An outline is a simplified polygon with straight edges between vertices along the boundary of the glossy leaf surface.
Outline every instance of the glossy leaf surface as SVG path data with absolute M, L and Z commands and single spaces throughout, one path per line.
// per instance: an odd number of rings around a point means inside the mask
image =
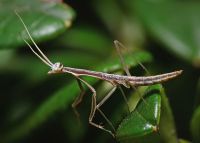
M 62 33 L 70 26 L 75 15 L 72 9 L 67 5 L 63 3 L 59 2 L 43 1 L 37 0 L 31 1 L 21 0 L 17 0 L 9 1 L 3 0 L 2 2 L 1 0 L 0 11 L 0 20 L 1 18 L 0 25 L 0 48 L 8 48 L 19 47 L 19 45 L 25 45 L 24 41 L 22 39 L 23 36 L 25 39 L 29 39 L 26 33 L 22 24 L 18 18 L 15 14 L 16 10 L 20 15 L 24 21 L 31 33 L 33 37 L 36 41 L 42 41 L 45 39 L 49 39 L 55 37 L 61 33 Z
M 144 1 L 136 0 L 138 1 L 133 2 L 133 6 L 135 6 L 138 16 L 143 22 L 147 29 L 151 32 L 153 36 L 167 46 L 162 46 L 183 59 L 188 61 L 196 66 L 200 66 L 200 52 L 199 35 L 200 27 L 198 26 L 200 23 L 200 15 L 199 17 L 200 7 L 199 2 L 190 1 L 184 2 L 169 1 L 159 2 L 151 2 L 146 0 Z
M 148 134 L 156 131 L 160 120 L 161 102 L 161 95 L 159 90 L 160 86 L 159 85 L 155 85 L 150 87 L 149 86 L 148 92 L 143 96 L 144 98 L 145 99 L 140 101 L 142 102 L 139 102 L 136 108 L 132 111 L 130 115 L 129 115 L 122 121 L 117 130 L 116 136 L 118 140 L 122 140 L 134 138 Z

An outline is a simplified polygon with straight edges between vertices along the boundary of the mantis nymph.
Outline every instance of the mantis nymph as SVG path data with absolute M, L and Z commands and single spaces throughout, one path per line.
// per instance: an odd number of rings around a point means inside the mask
M 151 76 L 131 76 L 124 64 L 123 60 L 120 54 L 120 58 L 125 70 L 127 74 L 127 75 L 110 74 L 108 73 L 101 72 L 83 69 L 69 67 L 65 66 L 59 62 L 53 63 L 48 59 L 46 55 L 42 52 L 34 41 L 27 27 L 23 21 L 20 15 L 16 12 L 15 12 L 17 16 L 18 16 L 26 31 L 31 41 L 34 45 L 35 49 L 31 46 L 27 40 L 23 39 L 25 42 L 36 56 L 43 62 L 52 69 L 48 72 L 49 74 L 66 73 L 73 75 L 76 78 L 81 91 L 80 95 L 76 98 L 72 105 L 72 106 L 77 114 L 79 113 L 75 110 L 75 109 L 77 105 L 81 102 L 83 97 L 84 91 L 82 84 L 85 84 L 93 94 L 92 96 L 92 100 L 91 109 L 89 117 L 89 124 L 90 124 L 109 133 L 113 136 L 115 136 L 113 132 L 94 122 L 93 119 L 97 109 L 100 113 L 106 120 L 111 126 L 115 132 L 115 130 L 112 125 L 101 110 L 100 111 L 100 106 L 102 106 L 105 101 L 111 96 L 119 85 L 123 85 L 127 88 L 134 86 L 138 86 L 149 85 L 160 83 L 167 81 L 176 77 L 182 73 L 182 70 L 180 70 L 168 73 Z M 109 93 L 98 103 L 97 104 L 96 97 L 96 91 L 87 81 L 83 80 L 81 76 L 88 76 L 100 79 L 101 80 L 107 81 L 113 85 L 113 87 Z M 122 45 L 119 41 L 114 41 L 114 43 L 117 49 Z

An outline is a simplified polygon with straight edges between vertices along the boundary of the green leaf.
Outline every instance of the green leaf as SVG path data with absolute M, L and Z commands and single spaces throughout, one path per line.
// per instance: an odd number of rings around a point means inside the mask
M 2 2 L 1 0 L 0 11 L 0 20 L 1 18 L 0 27 L 0 32 L 1 30 L 0 37 L 0 48 L 10 48 L 17 47 L 21 45 L 25 45 L 25 44 L 21 36 L 22 35 L 28 39 L 24 28 L 22 24 L 14 12 L 16 10 L 21 16 L 31 33 L 31 34 L 36 41 L 41 41 L 45 39 L 49 39 L 55 37 L 61 33 L 63 33 L 67 27 L 68 28 L 71 24 L 72 20 L 74 17 L 74 13 L 72 9 L 67 5 L 63 3 L 46 1 L 34 0 L 35 1 L 19 0 L 15 0 L 9 1 L 3 0 Z
M 192 143 L 190 141 L 183 139 L 179 139 L 178 143 Z
M 0 136 L 1 139 L 8 142 L 11 141 L 15 140 L 24 136 L 30 132 L 32 130 L 37 127 L 44 122 L 53 115 L 57 111 L 61 110 L 65 108 L 68 108 L 72 101 L 78 94 L 80 91 L 76 82 L 74 81 L 73 81 L 69 83 L 69 85 L 64 87 L 57 92 L 55 93 L 48 99 L 34 112 L 28 117 L 25 119 L 23 123 L 17 126 L 11 131 L 2 136 Z M 152 59 L 151 55 L 146 52 L 137 52 L 139 53 L 130 54 L 126 56 L 123 57 L 125 57 L 125 61 L 132 60 L 127 63 L 130 64 L 128 63 L 132 64 L 130 66 L 138 65 L 136 61 L 135 62 L 135 58 L 139 61 L 143 63 L 144 62 L 148 62 L 152 60 Z M 108 72 L 121 69 L 120 63 L 116 60 L 118 60 L 118 56 L 105 62 L 101 65 L 97 65 L 96 68 L 97 70 L 102 71 Z M 97 83 L 97 80 L 93 78 L 85 78 L 87 82 L 89 82 L 92 86 L 96 81 Z M 110 68 L 106 67 L 109 66 Z M 118 62 L 112 62 L 116 61 Z
M 190 127 L 193 139 L 194 142 L 200 142 L 200 106 L 197 108 L 196 109 L 193 114 L 191 121 Z
M 52 96 L 45 102 L 34 112 L 22 123 L 22 125 L 17 126 L 15 130 L 11 131 L 10 133 L 3 137 L 3 136 L 1 137 L 3 142 L 9 142 L 18 138 L 21 136 L 23 136 L 30 132 L 31 129 L 33 129 L 43 122 L 46 121 L 49 116 L 59 109 L 63 109 L 70 104 L 73 98 L 73 96 L 66 96 L 68 92 L 69 93 L 70 91 L 70 94 L 74 95 L 78 94 L 78 87 L 76 82 L 71 82 L 70 85 L 67 86 L 63 88 Z
M 164 90 L 162 87 L 161 94 L 162 99 L 161 104 L 161 117 L 160 121 L 159 130 L 161 142 L 170 143 L 177 143 L 178 141 L 178 137 L 176 132 L 176 128 L 172 112 L 171 107 L 169 103 L 168 99 L 164 92 Z
M 139 62 L 143 63 L 148 62 L 154 61 L 153 60 L 153 58 L 148 52 L 142 51 L 138 52 L 132 52 L 128 53 L 122 57 L 124 57 L 124 59 L 125 63 L 129 66 L 127 67 L 133 67 L 139 65 Z M 97 70 L 105 72 L 113 72 L 118 70 L 122 68 L 119 58 L 113 57 L 111 57 L 110 60 L 108 60 L 106 64 L 103 64 L 98 67 L 97 66 Z
M 144 100 L 141 100 L 137 106 L 135 108 L 135 105 L 130 105 L 135 109 L 131 112 L 132 113 L 125 118 L 124 118 L 119 127 L 117 131 L 117 139 L 123 142 L 139 142 L 144 143 L 149 141 L 150 140 L 154 142 L 176 143 L 178 142 L 175 125 L 174 126 L 174 121 L 171 109 L 167 98 L 161 85 L 152 85 L 145 90 L 141 87 L 139 93 L 145 93 L 144 96 Z M 131 99 L 129 104 L 137 104 L 140 99 L 136 97 L 133 97 L 133 99 Z
M 150 86 L 147 93 L 143 96 L 144 100 L 141 101 L 134 110 L 135 111 L 132 111 L 130 115 L 129 115 L 122 121 L 117 130 L 116 135 L 117 140 L 121 140 L 120 141 L 129 139 L 136 138 L 140 136 L 143 136 L 153 132 L 155 132 L 159 129 L 157 129 L 160 119 L 161 103 L 161 95 L 160 90 L 161 86 L 157 85 L 152 85 L 154 86 Z
M 94 28 L 90 26 L 91 27 L 85 26 L 76 26 L 78 27 L 74 27 L 63 34 L 61 38 L 60 36 L 56 43 L 60 44 L 67 47 L 71 46 L 72 47 L 75 49 L 75 48 L 80 49 L 82 50 L 84 46 L 84 50 L 86 50 L 92 54 L 94 53 L 96 54 L 103 55 L 107 55 L 107 54 L 111 48 L 109 47 L 114 47 L 114 45 L 108 37 L 106 37 L 106 35 L 97 29 Z
M 199 41 L 200 29 L 199 24 L 200 26 L 200 19 L 199 15 L 200 11 L 200 7 L 199 2 L 192 1 L 178 2 L 173 1 L 161 2 L 150 2 L 146 0 L 142 1 L 138 0 L 132 4 L 136 10 L 138 16 L 142 21 L 147 28 L 152 34 L 152 35 L 167 46 L 161 46 L 164 48 L 175 54 L 185 60 L 188 61 L 194 65 L 200 67 L 200 46 Z
M 103 4 L 101 0 L 94 0 L 93 4 L 95 9 L 94 9 L 108 28 L 112 33 L 118 33 L 119 31 L 115 29 L 119 29 L 121 32 L 120 26 L 121 28 L 121 23 L 123 23 L 122 18 L 123 20 L 124 15 L 121 9 L 120 8 L 120 7 L 115 0 L 111 0 L 107 1 L 104 3 Z
M 104 0 L 104 2 L 101 1 L 103 0 L 93 0 L 94 10 L 99 16 L 102 20 L 102 21 L 113 36 L 113 37 L 117 37 L 117 39 L 124 43 L 128 46 L 136 48 L 140 47 L 143 43 L 144 41 L 144 34 L 139 24 L 138 25 L 138 21 L 135 20 L 135 15 L 133 14 L 128 13 L 127 8 L 122 6 L 125 3 L 123 2 L 118 2 L 115 0 Z M 129 1 L 128 1 L 129 3 L 131 2 Z

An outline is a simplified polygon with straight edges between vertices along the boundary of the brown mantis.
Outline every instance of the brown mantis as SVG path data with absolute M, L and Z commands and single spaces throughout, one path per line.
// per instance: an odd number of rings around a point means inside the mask
M 110 74 L 108 73 L 94 71 L 83 69 L 74 68 L 68 67 L 64 67 L 60 62 L 52 63 L 45 55 L 40 49 L 34 41 L 27 27 L 23 21 L 20 15 L 16 12 L 15 12 L 17 16 L 18 16 L 26 31 L 31 41 L 34 45 L 36 49 L 36 50 L 32 48 L 32 47 L 27 40 L 23 39 L 25 42 L 36 56 L 43 62 L 51 68 L 51 70 L 47 73 L 49 74 L 66 73 L 68 73 L 72 75 L 76 78 L 81 91 L 80 95 L 76 98 L 72 105 L 73 109 L 78 116 L 78 113 L 75 108 L 82 100 L 84 93 L 84 89 L 82 83 L 86 85 L 93 94 L 92 97 L 91 109 L 89 117 L 89 123 L 94 126 L 107 132 L 114 136 L 113 132 L 94 122 L 93 119 L 97 110 L 99 111 L 101 115 L 102 115 L 112 128 L 115 132 L 115 130 L 111 123 L 108 119 L 100 109 L 100 106 L 102 106 L 114 92 L 118 86 L 122 85 L 128 88 L 132 86 L 137 86 L 150 85 L 164 82 L 176 77 L 182 73 L 182 70 L 180 70 L 168 73 L 152 76 L 141 76 L 139 77 L 135 76 L 131 76 L 127 68 L 119 51 L 119 47 L 124 45 L 117 41 L 113 41 L 118 51 L 118 53 L 120 57 L 121 62 L 127 75 Z M 94 88 L 86 81 L 81 78 L 81 76 L 88 76 L 100 79 L 106 81 L 107 81 L 113 85 L 113 87 L 111 91 L 98 103 L 97 104 L 96 97 L 96 92 Z

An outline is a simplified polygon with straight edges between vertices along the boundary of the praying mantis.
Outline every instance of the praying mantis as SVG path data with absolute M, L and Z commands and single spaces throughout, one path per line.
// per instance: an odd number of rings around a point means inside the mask
M 118 87 L 123 86 L 127 88 L 138 86 L 150 85 L 160 83 L 167 81 L 176 77 L 182 73 L 182 70 L 178 70 L 173 72 L 162 74 L 151 76 L 131 76 L 131 75 L 127 67 L 124 62 L 121 54 L 119 50 L 119 48 L 124 46 L 118 41 L 116 40 L 115 39 L 114 43 L 119 55 L 121 63 L 127 75 L 123 75 L 106 73 L 102 72 L 83 69 L 69 67 L 65 66 L 59 62 L 53 63 L 49 60 L 49 59 L 40 49 L 35 42 L 30 33 L 26 25 L 20 15 L 15 10 L 15 14 L 17 15 L 21 22 L 28 36 L 35 47 L 35 50 L 28 41 L 23 38 L 24 41 L 35 55 L 45 64 L 51 68 L 51 70 L 47 73 L 50 74 L 66 73 L 70 74 L 76 78 L 79 87 L 81 91 L 79 96 L 77 96 L 77 97 L 73 103 L 72 106 L 77 116 L 79 115 L 77 111 L 76 112 L 76 107 L 80 104 L 83 98 L 84 94 L 84 89 L 82 84 L 85 84 L 92 93 L 91 110 L 90 109 L 89 120 L 89 124 L 100 129 L 105 131 L 109 133 L 114 137 L 115 135 L 113 132 L 96 123 L 93 121 L 96 111 L 98 110 L 99 112 L 105 119 L 112 128 L 115 133 L 115 130 L 112 124 L 109 120 L 101 110 L 100 107 L 108 100 Z M 108 82 L 113 85 L 113 87 L 105 97 L 98 103 L 97 103 L 96 99 L 97 93 L 96 95 L 96 90 L 86 81 L 82 79 L 82 76 L 87 76 L 97 78 Z M 123 96 L 125 95 L 122 92 Z M 124 97 L 125 99 L 126 101 L 126 97 Z

